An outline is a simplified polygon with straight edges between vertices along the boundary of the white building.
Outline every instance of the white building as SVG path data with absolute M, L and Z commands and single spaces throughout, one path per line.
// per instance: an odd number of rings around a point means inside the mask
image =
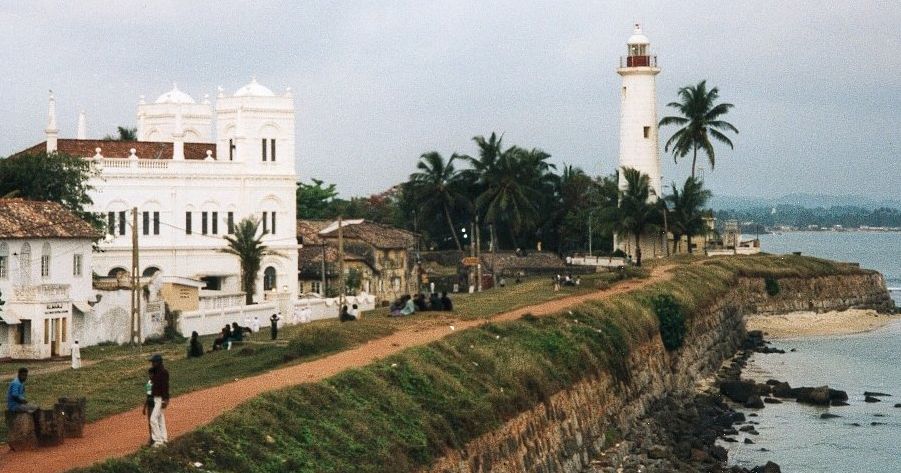
M 161 274 L 203 280 L 208 291 L 240 292 L 239 263 L 237 257 L 219 251 L 227 246 L 224 238 L 241 219 L 248 217 L 260 220 L 264 244 L 279 255 L 264 257 L 258 281 L 256 299 L 262 301 L 262 291 L 286 288 L 293 299 L 297 291 L 297 255 L 295 193 L 295 103 L 290 89 L 278 95 L 254 80 L 229 96 L 219 89 L 214 114 L 209 99 L 199 103 L 176 87 L 151 103 L 140 100 L 137 117 L 139 142 L 84 140 L 83 119 L 79 126 L 80 139 L 59 139 L 54 99 L 51 94 L 46 141 L 22 152 L 58 151 L 91 160 L 99 174 L 91 180 L 92 211 L 100 213 L 107 223 L 106 236 L 93 260 L 93 271 L 103 276 L 130 271 L 132 250 L 131 231 L 132 209 L 136 207 L 140 251 L 139 268 L 143 275 Z
M 92 241 L 100 236 L 91 226 L 57 203 L 29 201 L 18 199 L 0 199 L 0 292 L 5 303 L 0 310 L 0 358 L 35 359 L 69 355 L 73 334 L 73 311 L 90 312 L 90 305 L 95 299 L 92 287 Z
M 620 128 L 620 145 L 618 169 L 633 168 L 649 176 L 650 186 L 654 193 L 653 200 L 661 197 L 662 177 L 658 138 L 658 125 L 656 105 L 656 75 L 660 73 L 656 56 L 652 55 L 648 38 L 643 34 L 639 24 L 635 24 L 633 33 L 627 41 L 627 56 L 620 58 L 620 66 L 616 71 L 622 78 Z M 641 240 L 641 250 L 644 257 L 662 255 L 664 242 L 661 235 L 649 235 Z M 634 256 L 634 239 L 625 238 L 615 243 L 615 247 Z M 622 191 L 627 186 L 622 172 L 620 172 L 619 185 Z

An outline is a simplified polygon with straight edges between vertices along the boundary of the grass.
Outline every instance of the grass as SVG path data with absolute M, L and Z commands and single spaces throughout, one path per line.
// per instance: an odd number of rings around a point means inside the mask
M 0 362 L 0 377 L 5 383 L 13 377 L 20 366 L 28 366 L 31 371 L 26 387 L 28 401 L 44 406 L 52 406 L 60 396 L 87 397 L 87 420 L 92 421 L 140 406 L 144 399 L 143 388 L 149 366 L 147 359 L 151 353 L 161 353 L 170 373 L 173 396 L 229 382 L 289 364 L 301 362 L 357 346 L 371 340 L 389 335 L 398 330 L 435 317 L 439 313 L 428 312 L 402 318 L 387 318 L 387 308 L 368 312 L 356 323 L 341 324 L 335 320 L 319 321 L 310 324 L 280 327 L 279 340 L 271 343 L 268 325 L 250 337 L 249 342 L 230 351 L 210 352 L 199 358 L 186 359 L 186 342 L 145 345 L 141 351 L 129 346 L 105 345 L 82 348 L 83 369 L 71 370 L 68 361 Z M 549 280 L 530 279 L 518 284 L 479 293 L 454 296 L 455 312 L 440 315 L 471 319 L 488 317 L 497 313 L 574 294 L 588 292 L 610 279 L 611 275 L 597 274 L 583 278 L 582 285 L 553 292 Z M 204 346 L 209 350 L 215 335 L 201 337 Z M 6 439 L 6 424 L 0 422 L 0 442 Z
M 197 470 L 190 464 L 200 461 L 207 470 L 221 472 L 255 471 L 338 472 L 408 472 L 421 470 L 449 448 L 460 448 L 471 440 L 494 429 L 512 417 L 545 401 L 552 395 L 582 379 L 610 375 L 614 381 L 627 381 L 630 376 L 626 361 L 632 349 L 658 334 L 658 322 L 649 302 L 658 294 L 670 294 L 683 308 L 688 318 L 719 296 L 729 291 L 738 277 L 749 274 L 771 274 L 783 277 L 847 274 L 859 270 L 807 258 L 754 257 L 741 259 L 702 260 L 677 267 L 675 277 L 631 292 L 592 301 L 547 317 L 526 316 L 511 322 L 486 324 L 401 353 L 362 368 L 349 370 L 319 383 L 300 385 L 262 395 L 242 405 L 212 423 L 182 437 L 162 451 L 142 451 L 125 458 L 112 460 L 81 471 L 95 473 L 159 471 L 185 472 Z M 490 299 L 483 302 L 498 307 L 507 306 L 505 301 Z

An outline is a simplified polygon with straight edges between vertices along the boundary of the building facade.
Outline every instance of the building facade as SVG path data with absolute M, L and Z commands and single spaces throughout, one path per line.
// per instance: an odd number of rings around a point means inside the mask
M 73 312 L 90 312 L 95 299 L 92 287 L 92 242 L 101 236 L 90 225 L 57 203 L 30 201 L 19 199 L 0 199 L 0 294 L 5 303 L 0 308 L 0 358 L 29 359 L 42 359 L 54 356 L 68 356 L 74 335 Z
M 239 258 L 221 251 L 227 244 L 225 238 L 244 217 L 258 220 L 265 245 L 276 254 L 264 258 L 258 278 L 256 300 L 263 301 L 263 291 L 278 288 L 296 296 L 297 243 L 295 229 L 295 111 L 292 91 L 276 94 L 255 80 L 230 95 L 220 89 L 214 105 L 207 99 L 200 103 L 175 87 L 151 103 L 140 100 L 137 117 L 139 142 L 59 138 L 54 99 L 51 95 L 46 141 L 22 152 L 58 151 L 90 160 L 97 174 L 91 179 L 93 204 L 90 210 L 101 215 L 106 223 L 106 235 L 94 256 L 93 271 L 102 276 L 131 271 L 133 225 L 136 221 L 139 251 L 139 271 L 145 276 L 161 274 L 204 281 L 206 291 L 240 292 Z

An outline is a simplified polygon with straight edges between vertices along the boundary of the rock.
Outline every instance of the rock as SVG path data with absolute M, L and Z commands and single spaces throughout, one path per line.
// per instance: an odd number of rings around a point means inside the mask
M 788 382 L 777 382 L 777 384 L 772 385 L 772 392 L 773 396 L 781 398 L 791 398 L 795 397 L 795 396 L 791 387 Z
M 791 350 L 790 348 L 790 352 L 796 352 L 797 350 L 796 348 L 792 348 Z
M 839 390 L 829 389 L 829 400 L 834 402 L 839 401 L 845 402 L 849 400 L 847 393 L 844 391 Z
M 847 406 L 850 404 L 844 401 L 831 401 L 831 406 L 836 407 Z
M 754 427 L 750 425 L 745 425 L 747 426 L 743 426 L 738 430 L 741 432 L 749 432 L 754 430 Z
M 783 402 L 778 399 L 768 397 L 763 399 L 763 402 L 769 404 L 780 404 Z
M 871 396 L 867 395 L 869 396 L 865 396 L 865 402 L 870 403 L 874 403 L 881 402 L 881 400 L 879 398 Z
M 769 379 L 764 383 L 771 386 L 773 386 L 783 383 L 775 379 Z
M 901 408 L 901 403 L 898 403 L 894 405 L 894 408 Z
M 754 408 L 758 409 L 760 408 L 764 408 L 764 403 L 761 399 L 757 394 L 752 394 L 754 395 L 749 396 L 747 400 L 744 404 L 746 408 Z
M 707 461 L 710 457 L 706 452 L 700 449 L 693 448 L 689 457 L 691 462 L 698 463 Z
M 744 404 L 751 395 L 755 393 L 756 384 L 752 381 L 738 380 L 728 380 L 720 383 L 720 392 L 734 402 Z
M 754 442 L 749 438 L 745 438 L 744 440 L 744 444 L 754 444 Z
M 864 394 L 865 396 L 880 397 L 891 397 L 891 394 L 876 392 L 865 391 Z
M 664 447 L 660 445 L 655 445 L 650 448 L 647 452 L 648 457 L 652 459 L 662 459 L 668 457 L 668 450 Z
M 728 429 L 724 429 L 722 433 L 724 435 L 738 435 L 738 431 L 734 428 L 726 428 Z
M 722 440 L 729 443 L 736 443 L 737 441 L 737 440 L 731 437 L 722 437 Z
M 862 425 L 859 423 L 856 422 L 852 423 L 845 424 L 851 426 L 859 427 Z
M 874 417 L 886 417 L 886 415 L 884 414 L 876 413 L 878 414 L 874 414 Z
M 770 450 L 766 448 L 760 448 L 759 451 L 764 452 L 769 452 Z
M 828 406 L 830 402 L 829 395 L 829 390 L 828 386 L 815 387 L 817 388 L 804 387 L 795 389 L 797 396 L 796 398 L 797 402 L 802 403 Z
M 775 462 L 768 461 L 765 465 L 756 467 L 751 470 L 750 469 L 751 473 L 781 473 L 781 470 L 778 464 L 774 463 Z
M 824 413 L 820 415 L 821 420 L 822 419 L 826 419 L 837 418 L 841 417 L 841 416 L 834 414 L 828 413 Z
M 876 426 L 887 425 L 884 422 L 871 422 L 870 426 Z
M 724 462 L 728 459 L 728 451 L 724 447 L 718 446 L 713 446 L 710 451 L 710 455 L 717 460 Z
M 758 417 L 758 414 L 754 413 L 751 413 L 747 415 L 750 417 Z

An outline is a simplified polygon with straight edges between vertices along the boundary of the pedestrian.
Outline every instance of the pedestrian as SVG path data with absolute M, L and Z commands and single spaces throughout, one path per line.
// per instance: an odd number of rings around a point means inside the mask
M 155 354 L 149 359 L 152 364 L 150 381 L 151 383 L 151 395 L 153 399 L 153 407 L 150 414 L 151 438 L 153 447 L 160 447 L 166 444 L 168 440 L 164 411 L 167 407 L 170 399 L 169 392 L 169 374 L 163 365 L 163 357 L 159 354 Z
M 25 395 L 25 383 L 28 377 L 28 369 L 24 367 L 20 367 L 16 376 L 10 383 L 7 394 L 7 411 L 12 412 L 34 412 L 38 407 L 27 403 Z M 7 416 L 10 421 L 12 416 Z
M 355 320 L 359 320 L 360 318 L 360 311 L 357 304 L 353 304 L 349 312 L 350 316 Z
M 71 348 L 71 363 L 72 369 L 79 369 L 81 366 L 81 359 L 80 348 L 78 340 L 75 340 L 73 345 Z
M 151 379 L 154 371 L 152 367 L 148 369 L 148 378 L 144 385 L 145 397 L 145 401 L 142 408 L 142 415 L 145 415 L 147 419 L 147 424 L 149 436 L 148 446 L 153 446 L 153 430 L 150 421 L 154 405 L 152 390 L 152 381 Z
M 442 293 L 441 302 L 442 310 L 447 311 L 453 311 L 453 305 L 452 301 L 448 296 L 447 292 L 446 291 Z
M 271 326 L 271 340 L 276 340 L 278 332 L 278 322 L 279 318 L 277 314 L 273 314 L 270 318 Z
M 204 353 L 202 345 L 199 339 L 199 335 L 197 331 L 192 331 L 191 337 L 188 350 L 188 357 L 201 357 Z
M 258 316 L 254 316 L 254 318 L 251 324 L 251 326 L 253 333 L 255 333 L 259 332 L 261 324 Z

